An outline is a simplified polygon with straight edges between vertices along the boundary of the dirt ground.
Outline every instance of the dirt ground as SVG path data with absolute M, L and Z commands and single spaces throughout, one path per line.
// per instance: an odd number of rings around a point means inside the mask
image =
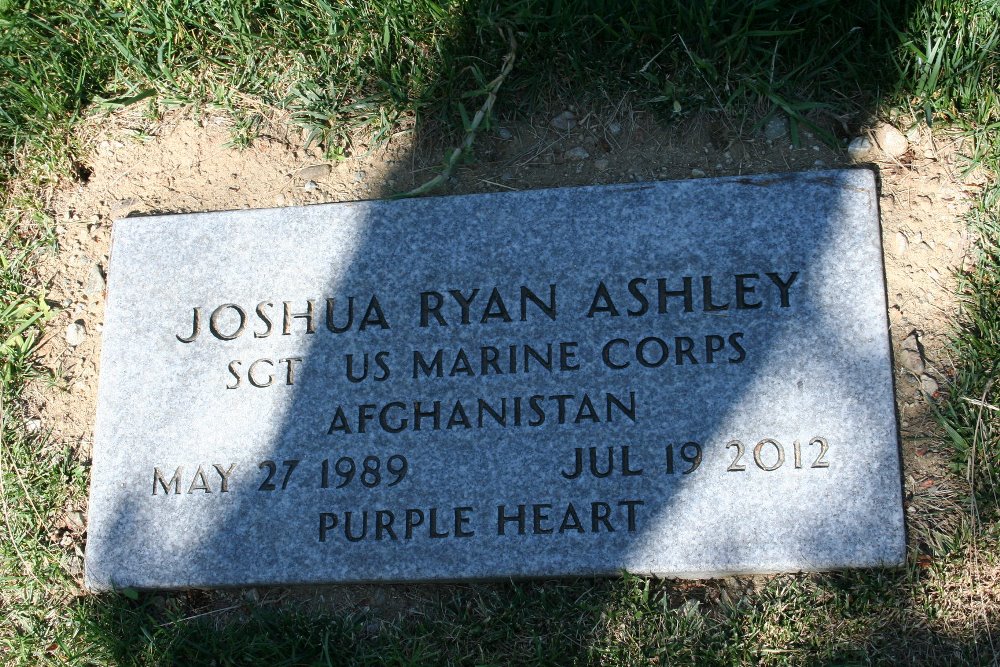
M 95 412 L 105 285 L 112 220 L 133 215 L 285 206 L 377 198 L 414 187 L 437 175 L 447 147 L 409 131 L 397 133 L 384 150 L 338 162 L 325 162 L 319 149 L 303 147 L 299 136 L 287 134 L 280 124 L 242 150 L 230 146 L 232 124 L 226 116 L 175 111 L 153 121 L 133 109 L 91 119 L 79 132 L 90 154 L 82 171 L 87 177 L 52 191 L 52 213 L 57 221 L 58 251 L 38 257 L 39 272 L 49 300 L 60 307 L 39 356 L 53 377 L 34 383 L 28 390 L 27 428 L 51 431 L 53 447 L 70 447 L 82 463 L 89 464 Z M 929 416 L 928 403 L 955 372 L 946 341 L 960 313 L 955 274 L 968 264 L 975 243 L 961 218 L 983 185 L 974 174 L 961 179 L 961 140 L 898 123 L 910 142 L 902 156 L 890 158 L 876 147 L 862 160 L 878 166 L 882 228 L 892 340 L 896 360 L 897 404 L 902 427 L 905 487 L 911 541 L 932 542 L 957 519 L 956 497 L 962 481 L 949 476 L 938 429 Z M 807 134 L 796 149 L 780 126 L 765 131 L 733 127 L 712 117 L 699 117 L 664 127 L 645 115 L 625 109 L 590 110 L 569 108 L 533 123 L 508 124 L 481 132 L 472 159 L 463 164 L 438 195 L 832 168 L 851 164 L 851 159 Z M 67 507 L 65 528 L 58 538 L 82 548 L 86 507 Z M 376 606 L 394 606 L 377 587 L 367 587 L 362 596 Z M 316 592 L 317 600 L 334 603 L 359 596 Z

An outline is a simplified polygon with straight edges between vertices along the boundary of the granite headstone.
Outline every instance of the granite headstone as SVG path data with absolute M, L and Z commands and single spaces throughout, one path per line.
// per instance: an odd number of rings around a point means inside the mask
M 898 442 L 875 179 L 868 170 L 847 170 L 134 218 L 116 221 L 109 270 L 89 518 L 85 581 L 91 589 L 207 587 L 332 582 L 462 580 L 629 572 L 684 577 L 900 565 L 905 551 Z

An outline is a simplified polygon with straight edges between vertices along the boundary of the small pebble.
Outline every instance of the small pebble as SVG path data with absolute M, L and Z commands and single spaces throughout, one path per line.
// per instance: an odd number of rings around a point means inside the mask
M 575 161 L 579 161 L 587 159 L 590 155 L 586 149 L 581 146 L 577 146 L 568 150 L 564 153 L 564 157 L 568 160 Z
M 77 320 L 68 325 L 65 333 L 66 341 L 70 346 L 75 347 L 83 343 L 86 338 L 86 328 L 84 320 Z
M 782 114 L 774 117 L 766 123 L 764 130 L 765 138 L 770 141 L 774 141 L 786 137 L 789 131 L 789 123 L 787 118 Z
M 85 527 L 86 521 L 84 514 L 79 511 L 72 511 L 67 514 L 65 522 L 67 527 L 79 531 Z
M 83 559 L 75 555 L 71 555 L 66 562 L 66 569 L 69 574 L 74 577 L 82 576 L 84 571 Z
M 882 123 L 875 129 L 875 139 L 879 147 L 886 156 L 892 158 L 898 158 L 905 154 L 908 148 L 908 142 L 905 136 L 896 128 L 886 123 Z
M 607 125 L 608 132 L 614 136 L 620 135 L 622 131 L 622 126 L 616 122 L 612 122 Z
M 915 375 L 923 375 L 925 368 L 925 363 L 923 350 L 915 331 L 905 338 L 901 345 L 901 353 L 899 361 L 903 367 L 910 371 Z
M 609 160 L 601 158 L 603 159 L 598 159 L 594 161 L 594 166 L 597 171 L 606 171 L 609 167 Z
M 923 374 L 920 379 L 921 388 L 924 393 L 930 396 L 932 396 L 939 391 L 939 386 L 936 380 L 927 374 Z
M 706 176 L 706 172 L 701 169 L 695 168 L 690 171 L 692 177 L 697 178 L 701 178 Z
M 567 110 L 554 117 L 550 122 L 550 125 L 555 129 L 561 131 L 568 131 L 576 127 L 577 123 L 575 115 L 572 111 Z
M 92 264 L 88 272 L 88 275 L 85 286 L 85 292 L 91 296 L 96 296 L 102 294 L 105 288 L 105 278 L 99 264 Z
M 500 128 L 497 133 L 500 139 L 506 141 L 513 139 L 513 133 L 509 129 L 505 128 Z
M 332 167 L 327 164 L 316 164 L 300 169 L 297 173 L 298 178 L 307 181 L 313 181 L 322 180 L 328 176 L 332 171 Z
M 870 154 L 873 148 L 872 142 L 866 137 L 861 136 L 853 138 L 847 149 L 848 155 L 852 160 L 859 161 L 867 158 Z
M 363 170 L 359 170 L 353 174 L 353 178 L 354 182 L 359 183 L 364 181 L 367 177 L 367 173 Z
M 308 192 L 317 190 L 318 186 L 316 182 L 312 180 L 307 180 L 302 189 Z
M 909 241 L 906 235 L 902 232 L 896 232 L 896 254 L 902 256 L 907 252 L 909 245 Z

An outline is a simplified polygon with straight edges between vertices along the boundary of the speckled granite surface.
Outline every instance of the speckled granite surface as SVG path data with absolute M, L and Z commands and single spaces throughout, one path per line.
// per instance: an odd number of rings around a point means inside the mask
M 631 572 L 690 577 L 902 564 L 905 551 L 898 448 L 875 181 L 871 171 L 850 170 L 125 219 L 114 224 L 92 477 L 86 568 L 90 588 L 172 588 L 324 582 L 454 580 Z

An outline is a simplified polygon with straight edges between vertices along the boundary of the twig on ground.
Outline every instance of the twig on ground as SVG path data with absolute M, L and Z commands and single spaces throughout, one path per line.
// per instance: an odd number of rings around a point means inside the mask
M 969 467 L 969 477 L 972 521 L 971 546 L 972 585 L 974 589 L 979 588 L 982 577 L 982 569 L 979 552 L 978 537 L 978 530 L 981 526 L 976 496 L 974 463 L 974 457 Z M 979 409 L 977 415 L 971 450 L 973 458 L 979 442 L 984 438 L 983 431 L 985 427 L 983 419 L 983 408 L 998 409 L 987 403 L 986 399 L 993 384 L 992 378 L 986 385 L 979 400 L 963 397 L 963 399 L 977 405 Z M 988 612 L 984 607 L 982 594 L 976 597 L 979 603 L 977 611 L 986 625 L 985 634 L 989 641 L 991 652 L 996 656 L 996 648 L 993 642 L 993 634 L 990 626 L 991 622 Z M 990 484 L 994 494 L 994 505 L 998 502 L 995 490 L 995 484 Z M 988 475 L 991 470 L 986 466 Z
M 983 401 L 967 397 L 962 397 L 963 402 L 964 401 L 980 407 L 995 411 L 1000 411 L 1000 407 L 992 405 Z
M 508 53 L 504 58 L 500 74 L 487 85 L 486 89 L 488 93 L 487 98 L 481 107 L 476 113 L 466 131 L 465 137 L 461 145 L 453 151 L 446 161 L 444 169 L 434 178 L 407 192 L 395 196 L 401 198 L 419 196 L 435 189 L 447 181 L 450 177 L 459 160 L 472 146 L 478 129 L 484 118 L 488 116 L 496 100 L 497 93 L 512 69 L 515 61 L 517 44 L 512 30 L 508 28 L 507 33 L 509 45 Z
M 717 92 L 715 87 L 708 81 L 701 69 L 698 62 L 684 40 L 683 36 L 678 34 L 677 37 L 681 43 L 686 54 L 708 90 L 710 90 L 718 105 L 719 111 L 723 113 L 722 120 L 729 127 L 731 131 L 735 131 L 735 127 L 725 114 L 726 108 Z
M 222 613 L 240 608 L 242 605 L 238 604 L 227 607 L 196 614 L 172 621 L 169 621 L 161 624 L 157 627 L 164 628 L 181 623 L 182 623 L 206 616 Z

